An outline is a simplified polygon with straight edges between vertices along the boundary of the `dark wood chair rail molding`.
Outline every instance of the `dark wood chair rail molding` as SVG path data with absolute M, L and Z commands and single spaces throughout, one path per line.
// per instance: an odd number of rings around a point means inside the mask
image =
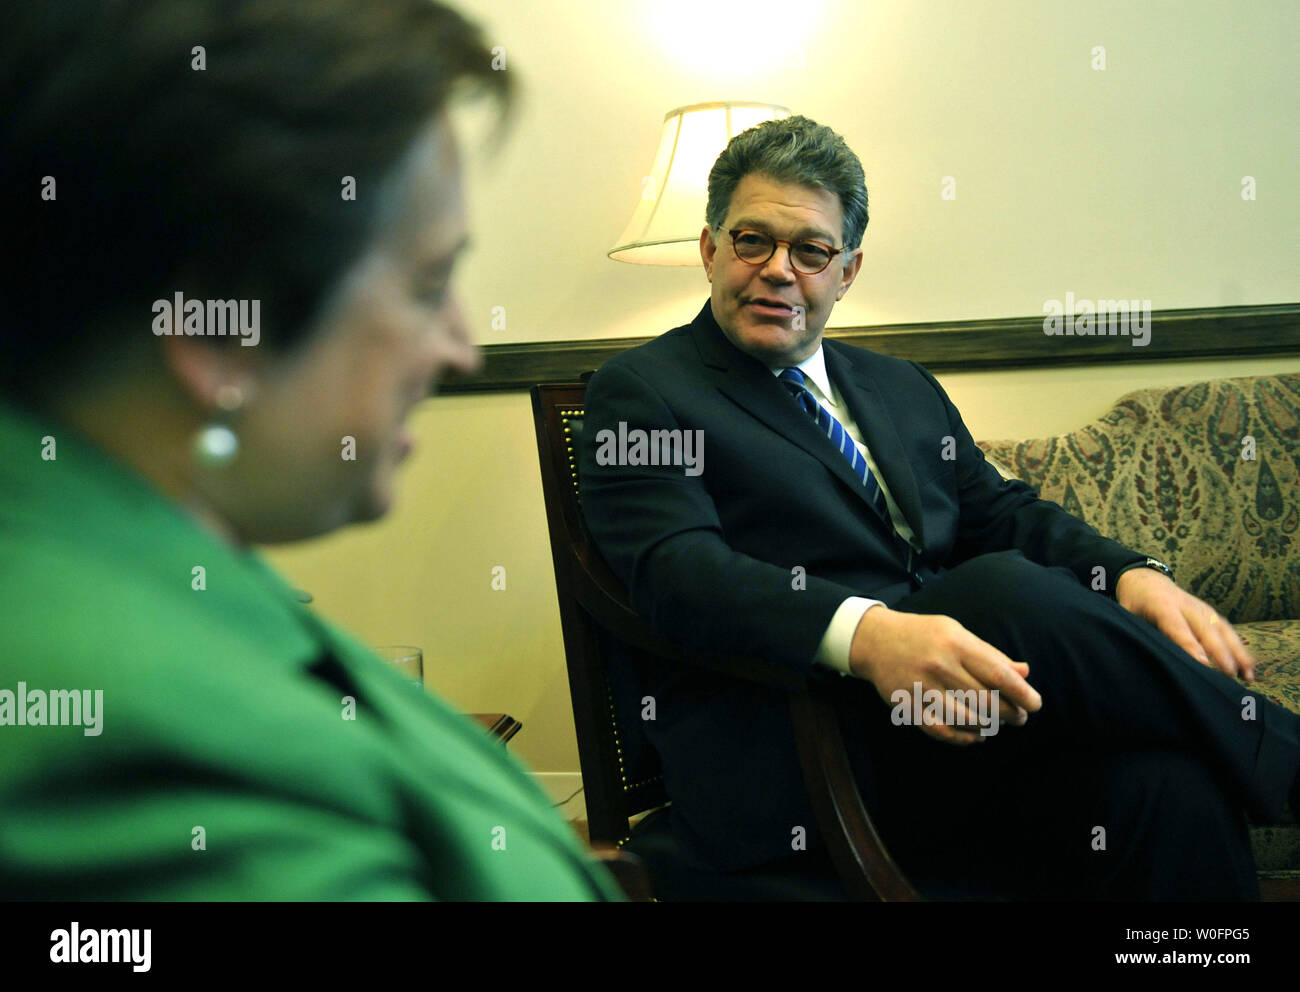
M 1043 316 L 837 328 L 827 329 L 826 336 L 884 354 L 916 360 L 934 372 L 1090 365 L 1119 362 L 1141 362 L 1235 357 L 1300 355 L 1300 303 L 1152 311 L 1149 343 L 1135 346 L 1131 336 L 1050 336 L 1043 332 Z M 620 352 L 652 339 L 636 337 L 483 346 L 484 372 L 469 379 L 446 380 L 438 390 L 445 394 L 522 390 L 541 382 L 572 382 Z

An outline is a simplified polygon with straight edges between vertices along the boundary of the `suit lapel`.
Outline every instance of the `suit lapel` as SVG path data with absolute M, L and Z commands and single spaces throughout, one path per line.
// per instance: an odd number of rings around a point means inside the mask
M 880 520 L 879 514 L 868 498 L 866 488 L 854 473 L 848 461 L 834 446 L 808 415 L 793 402 L 788 391 L 766 366 L 737 349 L 728 341 L 713 317 L 710 303 L 706 304 L 690 328 L 703 362 L 711 372 L 717 388 L 733 402 L 770 428 L 820 461 L 861 499 L 864 505 Z M 914 481 L 911 492 L 915 496 Z
M 915 535 L 917 543 L 924 549 L 923 517 L 916 480 L 902 443 L 901 436 L 887 404 L 882 399 L 876 386 L 866 374 L 855 367 L 833 342 L 823 341 L 828 375 L 836 386 L 856 423 L 889 491 Z

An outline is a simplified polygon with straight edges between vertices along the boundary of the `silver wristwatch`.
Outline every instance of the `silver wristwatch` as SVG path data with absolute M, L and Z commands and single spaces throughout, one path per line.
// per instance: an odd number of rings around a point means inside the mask
M 1172 570 L 1166 563 L 1152 557 L 1147 557 L 1145 560 L 1136 562 L 1126 566 L 1120 570 L 1116 577 L 1116 580 L 1126 572 L 1133 568 L 1143 567 L 1153 569 L 1162 573 L 1171 580 L 1175 579 Z

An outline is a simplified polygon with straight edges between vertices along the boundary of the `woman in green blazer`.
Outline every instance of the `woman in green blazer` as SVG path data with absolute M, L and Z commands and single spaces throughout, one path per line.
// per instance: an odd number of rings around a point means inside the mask
M 448 280 L 467 231 L 455 142 L 443 109 L 465 81 L 508 95 L 477 32 L 455 13 L 425 0 L 232 1 L 139 0 L 131 4 L 19 6 L 0 46 L 0 74 L 17 100 L 5 123 L 0 180 L 32 242 L 22 261 L 0 274 L 5 301 L 0 410 L 0 899 L 620 899 L 611 877 L 587 855 L 522 767 L 464 716 L 409 685 L 355 640 L 313 614 L 250 547 L 318 535 L 387 511 L 394 471 L 411 449 L 401 423 L 446 371 L 471 372 L 479 363 Z

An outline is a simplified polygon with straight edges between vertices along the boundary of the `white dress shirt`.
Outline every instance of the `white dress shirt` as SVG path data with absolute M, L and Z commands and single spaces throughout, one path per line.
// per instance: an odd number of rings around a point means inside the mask
M 814 354 L 796 366 L 804 375 L 806 386 L 820 404 L 842 425 L 866 460 L 883 493 L 896 531 L 910 545 L 915 548 L 915 536 L 895 501 L 851 414 L 826 373 L 824 351 L 820 345 Z M 815 660 L 846 675 L 851 674 L 849 661 L 852 638 L 862 618 L 870 607 L 884 604 L 878 600 L 855 596 L 846 598 L 833 616 L 819 646 Z M 784 368 L 770 370 L 778 377 Z

